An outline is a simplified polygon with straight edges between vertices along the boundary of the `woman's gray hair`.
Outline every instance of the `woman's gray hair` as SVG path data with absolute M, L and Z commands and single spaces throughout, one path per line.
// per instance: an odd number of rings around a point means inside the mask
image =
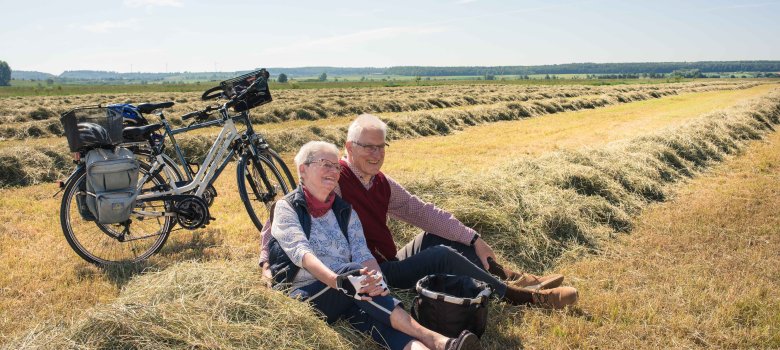
M 294 158 L 294 160 L 298 174 L 300 180 L 300 165 L 310 162 L 317 153 L 324 152 L 334 154 L 338 159 L 339 153 L 338 147 L 331 143 L 323 141 L 310 141 L 302 146 L 301 148 Z
M 350 125 L 348 129 L 347 140 L 353 142 L 358 141 L 361 134 L 364 129 L 378 129 L 382 131 L 384 137 L 386 138 L 387 130 L 387 125 L 377 117 L 371 114 L 364 113 L 358 116 Z

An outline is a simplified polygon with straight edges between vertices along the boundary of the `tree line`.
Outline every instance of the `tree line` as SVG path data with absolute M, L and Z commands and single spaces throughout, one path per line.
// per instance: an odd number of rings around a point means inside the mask
M 780 61 L 706 61 L 704 62 L 655 62 L 633 63 L 579 63 L 530 66 L 484 66 L 462 67 L 442 67 L 408 66 L 390 67 L 385 70 L 385 74 L 411 76 L 475 76 L 498 75 L 568 74 L 640 74 L 644 73 L 665 74 L 670 74 L 676 71 L 686 71 L 697 70 L 703 73 L 738 72 L 780 72 Z
M 288 68 L 268 68 L 269 72 L 277 79 L 282 75 L 284 80 L 300 77 L 320 77 L 316 80 L 324 81 L 327 76 L 352 76 L 391 75 L 421 77 L 454 76 L 475 76 L 482 77 L 486 80 L 492 80 L 501 75 L 514 75 L 526 80 L 531 75 L 580 74 L 595 78 L 608 76 L 623 77 L 653 77 L 676 76 L 689 78 L 702 77 L 707 73 L 744 72 L 764 72 L 763 76 L 772 77 L 780 73 L 780 61 L 704 61 L 702 62 L 651 62 L 629 63 L 580 63 L 528 66 L 480 66 L 460 67 L 398 66 L 385 68 L 365 67 L 361 68 L 347 67 L 310 67 Z M 223 72 L 125 73 L 105 71 L 80 70 L 66 71 L 58 76 L 40 72 L 26 71 L 11 72 L 7 63 L 0 61 L 0 85 L 7 84 L 11 78 L 21 80 L 55 80 L 59 82 L 88 82 L 92 81 L 115 82 L 123 81 L 128 82 L 220 81 L 244 74 L 250 71 Z

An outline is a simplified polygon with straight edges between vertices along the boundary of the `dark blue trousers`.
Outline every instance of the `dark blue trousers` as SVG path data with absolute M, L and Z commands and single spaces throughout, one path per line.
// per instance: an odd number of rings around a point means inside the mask
M 467 276 L 487 283 L 491 286 L 498 297 L 503 297 L 506 292 L 506 284 L 496 278 L 484 269 L 473 247 L 445 239 L 439 236 L 428 233 L 422 233 L 397 252 L 397 261 L 387 261 L 380 264 L 386 283 L 393 288 L 409 289 L 414 287 L 418 280 L 430 274 L 437 274 L 441 273 Z
M 390 321 L 390 315 L 395 307 L 402 303 L 398 300 L 389 296 L 372 297 L 372 301 L 364 301 L 355 299 L 337 290 L 332 289 L 319 281 L 291 291 L 290 296 L 310 303 L 324 315 L 329 324 L 343 318 L 347 320 L 350 324 L 361 332 L 368 333 L 380 344 L 390 349 L 402 349 L 415 338 L 392 328 Z M 351 263 L 334 272 L 341 273 L 356 269 L 362 268 L 361 264 Z

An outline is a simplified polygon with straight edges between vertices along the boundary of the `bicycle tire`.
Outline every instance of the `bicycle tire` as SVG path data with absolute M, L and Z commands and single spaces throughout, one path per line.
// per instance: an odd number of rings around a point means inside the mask
M 295 180 L 291 172 L 285 163 L 277 152 L 269 148 L 265 150 L 265 156 L 279 169 L 280 169 L 283 176 L 287 181 L 288 189 L 293 190 L 297 188 Z
M 174 224 L 172 217 L 166 216 L 161 219 L 134 218 L 131 214 L 132 233 L 140 238 L 121 242 L 116 238 L 110 236 L 119 234 L 120 224 L 100 224 L 94 221 L 87 220 L 80 214 L 76 197 L 86 179 L 86 171 L 82 165 L 69 179 L 65 187 L 60 209 L 60 220 L 63 233 L 69 245 L 81 258 L 90 263 L 100 266 L 106 266 L 141 262 L 159 251 L 166 241 Z M 164 180 L 157 176 L 144 184 L 154 186 L 163 184 Z M 147 175 L 149 168 L 145 164 L 141 164 L 139 176 Z M 154 225 L 145 222 L 156 221 L 160 228 L 154 232 L 147 232 L 155 229 L 149 227 Z
M 270 216 L 271 205 L 290 191 L 276 166 L 269 160 L 263 156 L 254 157 L 250 154 L 245 154 L 240 158 L 237 170 L 238 190 L 242 201 L 252 221 L 258 230 L 262 230 L 264 224 Z

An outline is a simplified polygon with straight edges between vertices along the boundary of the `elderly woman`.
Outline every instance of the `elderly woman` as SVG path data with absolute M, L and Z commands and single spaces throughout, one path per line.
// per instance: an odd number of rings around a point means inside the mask
M 389 349 L 480 349 L 479 339 L 473 334 L 465 330 L 458 338 L 448 338 L 421 326 L 402 308 L 398 300 L 390 297 L 382 276 L 378 271 L 370 270 L 366 266 L 376 266 L 376 262 L 367 247 L 360 220 L 349 204 L 344 201 L 333 192 L 339 180 L 340 170 L 338 148 L 327 142 L 313 141 L 304 145 L 295 157 L 295 162 L 301 183 L 298 189 L 276 203 L 271 231 L 273 237 L 270 250 L 270 264 L 276 285 L 289 287 L 291 296 L 310 303 L 324 314 L 328 323 L 332 323 L 341 318 L 345 318 L 358 330 L 371 334 L 376 341 Z

